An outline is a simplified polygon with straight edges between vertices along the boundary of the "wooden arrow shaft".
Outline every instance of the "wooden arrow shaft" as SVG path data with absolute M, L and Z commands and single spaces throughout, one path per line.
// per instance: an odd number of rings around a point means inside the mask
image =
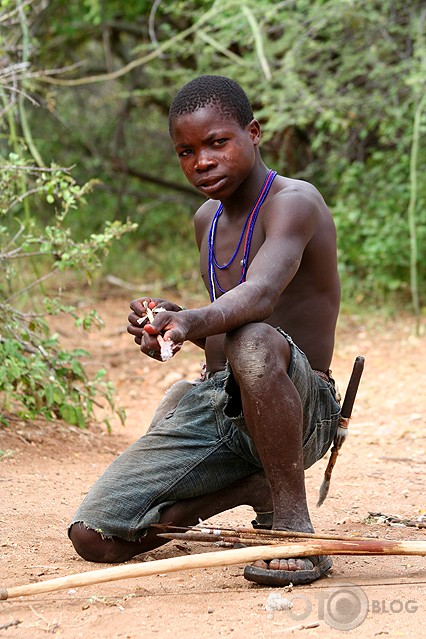
M 214 552 L 178 557 L 134 564 L 129 564 L 76 574 L 35 583 L 0 590 L 0 600 L 32 595 L 64 589 L 85 586 L 119 580 L 200 568 L 223 566 L 252 562 L 258 559 L 269 560 L 278 557 L 296 557 L 324 555 L 409 555 L 426 556 L 426 542 L 422 541 L 398 542 L 385 540 L 351 541 L 344 541 L 316 540 L 308 542 L 269 546 L 261 546 Z

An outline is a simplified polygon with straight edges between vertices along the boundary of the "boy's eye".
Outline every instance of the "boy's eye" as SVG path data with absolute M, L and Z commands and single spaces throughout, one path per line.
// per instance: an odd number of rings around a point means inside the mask
M 179 157 L 187 157 L 191 152 L 191 150 L 190 149 L 186 149 L 184 150 L 179 152 Z
M 215 147 L 219 147 L 226 143 L 227 142 L 227 138 L 221 138 L 213 141 L 212 146 Z

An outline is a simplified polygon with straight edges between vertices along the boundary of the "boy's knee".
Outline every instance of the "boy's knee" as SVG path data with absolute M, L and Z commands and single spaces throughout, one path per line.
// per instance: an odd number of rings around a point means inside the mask
M 225 353 L 228 359 L 231 359 L 238 356 L 241 357 L 247 356 L 259 350 L 262 344 L 262 335 L 264 331 L 264 324 L 258 323 L 252 323 L 240 327 L 226 334 L 224 343 Z
M 276 329 L 266 323 L 253 323 L 241 327 L 227 334 L 225 340 L 225 354 L 235 375 L 251 375 L 255 377 L 263 376 L 274 369 L 277 365 L 287 370 L 290 359 L 290 348 L 287 342 Z
M 92 529 L 88 528 L 81 522 L 77 522 L 70 527 L 69 536 L 76 552 L 84 559 L 88 561 L 100 563 L 117 563 L 123 560 L 120 555 L 122 552 L 119 546 L 114 547 L 114 540 L 103 538 L 101 534 Z

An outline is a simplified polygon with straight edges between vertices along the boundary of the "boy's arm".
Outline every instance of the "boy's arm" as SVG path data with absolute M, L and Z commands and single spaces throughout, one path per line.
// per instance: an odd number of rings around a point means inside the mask
M 170 339 L 176 343 L 180 343 L 186 340 L 195 340 L 222 333 L 226 333 L 248 323 L 263 321 L 270 317 L 281 295 L 299 269 L 305 248 L 315 231 L 318 220 L 318 208 L 310 196 L 300 192 L 279 193 L 265 209 L 263 217 L 264 242 L 259 248 L 251 263 L 247 273 L 246 281 L 220 296 L 215 302 L 202 308 L 174 313 L 159 314 L 151 327 L 156 333 L 161 332 L 166 340 Z

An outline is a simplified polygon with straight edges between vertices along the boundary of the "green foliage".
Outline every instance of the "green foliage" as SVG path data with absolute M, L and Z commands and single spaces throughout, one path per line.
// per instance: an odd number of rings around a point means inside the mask
M 82 359 L 89 356 L 83 349 L 63 350 L 56 335 L 51 333 L 46 317 L 65 312 L 75 318 L 75 326 L 90 329 L 93 325 L 100 327 L 103 323 L 94 310 L 80 316 L 73 307 L 62 303 L 59 293 L 48 297 L 40 287 L 47 279 L 69 271 L 74 273 L 79 270 L 90 278 L 94 268 L 98 268 L 113 241 L 135 228 L 132 223 L 107 222 L 104 231 L 79 242 L 75 241 L 65 221 L 83 201 L 93 184 L 78 185 L 69 173 L 57 167 L 39 169 L 31 166 L 18 155 L 10 154 L 9 158 L 0 162 L 0 189 L 3 195 L 0 217 L 2 221 L 0 245 L 0 268 L 2 275 L 0 289 L 0 354 L 2 365 L 0 372 L 0 397 L 5 411 L 16 412 L 27 420 L 40 416 L 49 419 L 61 418 L 68 423 L 82 428 L 94 418 L 94 406 L 102 398 L 123 423 L 125 416 L 123 410 L 115 406 L 112 384 L 104 379 L 105 371 L 100 369 L 92 379 L 86 373 Z M 54 209 L 51 224 L 42 228 L 29 216 L 25 216 L 23 205 L 30 198 L 37 198 Z M 108 415 L 105 420 L 109 427 Z
M 420 103 L 426 91 L 425 3 L 399 0 L 288 0 L 181 0 L 155 3 L 145 0 L 129 3 L 88 0 L 78 3 L 52 0 L 25 7 L 29 37 L 39 45 L 36 52 L 27 46 L 33 65 L 25 80 L 26 93 L 37 96 L 42 108 L 25 108 L 41 157 L 65 166 L 75 165 L 74 176 L 80 184 L 100 177 L 102 185 L 94 191 L 85 210 L 84 224 L 78 214 L 68 224 L 74 237 L 82 241 L 81 228 L 97 235 L 106 220 L 138 221 L 133 243 L 126 237 L 126 250 L 104 261 L 104 267 L 138 282 L 158 279 L 178 282 L 182 269 L 195 271 L 197 260 L 192 241 L 192 212 L 199 202 L 186 186 L 167 138 L 167 110 L 173 95 L 182 84 L 200 73 L 218 73 L 232 77 L 244 85 L 263 127 L 263 155 L 270 166 L 292 177 L 310 180 L 321 190 L 335 215 L 339 233 L 339 257 L 346 298 L 398 305 L 416 297 L 425 305 L 426 281 L 418 266 L 425 262 L 426 182 L 420 178 L 426 171 L 425 131 L 426 117 Z M 38 218 L 49 226 L 51 208 L 33 204 Z M 414 122 L 416 118 L 417 151 L 412 154 Z M 46 74 L 42 70 L 69 66 L 69 70 Z M 17 134 L 25 137 L 29 149 L 33 148 L 22 125 Z M 23 62 L 18 47 L 14 62 Z M 8 9 L 18 4 L 9 0 Z
M 3 460 L 14 456 L 14 451 L 10 449 L 6 450 L 0 449 L 0 461 L 4 461 Z M 0 419 L 1 421 L 1 417 L 0 415 Z
M 37 340 L 37 349 L 29 355 L 22 343 L 15 339 L 3 339 L 0 345 L 0 354 L 3 364 L 0 370 L 0 388 L 3 398 L 3 408 L 7 411 L 15 410 L 19 404 L 19 414 L 26 419 L 33 419 L 41 416 L 47 419 L 59 418 L 70 424 L 84 429 L 93 416 L 93 405 L 99 395 L 100 382 L 106 372 L 101 369 L 91 381 L 87 377 L 79 358 L 88 356 L 88 353 L 81 349 L 70 351 L 61 350 L 56 336 L 48 336 L 48 329 L 45 338 Z M 115 410 L 112 384 L 104 382 L 102 388 L 103 397 L 108 401 L 111 409 Z M 54 361 L 48 357 L 55 351 Z M 123 421 L 125 415 L 118 409 Z
M 375 152 L 367 163 L 354 162 L 342 172 L 333 211 L 338 232 L 340 253 L 340 268 L 348 290 L 358 303 L 362 301 L 372 304 L 388 303 L 393 293 L 398 292 L 401 299 L 409 297 L 409 281 L 407 281 L 407 270 L 409 266 L 409 237 L 406 217 L 400 213 L 405 209 L 409 196 L 409 185 L 406 177 L 408 158 L 404 158 L 401 163 L 392 165 L 389 157 L 380 152 Z M 368 182 L 364 179 L 367 174 Z
M 93 179 L 79 184 L 69 171 L 52 163 L 50 167 L 41 166 L 41 156 L 27 120 L 25 99 L 30 100 L 28 79 L 22 75 L 22 69 L 29 69 L 30 54 L 35 52 L 35 37 L 31 38 L 29 27 L 36 16 L 38 2 L 32 5 L 2 0 L 0 22 L 20 27 L 7 35 L 0 35 L 2 66 L 0 77 L 0 93 L 2 112 L 0 147 L 0 326 L 0 399 L 5 413 L 1 419 L 7 422 L 7 412 L 15 412 L 27 420 L 40 416 L 49 419 L 60 418 L 69 423 L 83 428 L 94 416 L 94 407 L 100 400 L 107 404 L 105 423 L 110 427 L 110 414 L 115 413 L 123 423 L 124 411 L 115 405 L 112 384 L 105 379 L 105 370 L 100 370 L 91 378 L 87 374 L 83 363 L 89 354 L 79 348 L 69 351 L 62 348 L 56 334 L 52 335 L 47 320 L 48 316 L 66 313 L 74 318 L 76 326 L 89 330 L 92 326 L 102 326 L 102 321 L 94 310 L 83 315 L 61 301 L 60 287 L 53 294 L 44 288 L 47 280 L 54 280 L 57 287 L 63 285 L 64 275 L 80 273 L 87 281 L 101 265 L 112 243 L 137 227 L 130 221 L 106 220 L 96 232 L 84 232 L 76 239 L 68 220 L 88 207 L 85 197 L 99 183 Z

